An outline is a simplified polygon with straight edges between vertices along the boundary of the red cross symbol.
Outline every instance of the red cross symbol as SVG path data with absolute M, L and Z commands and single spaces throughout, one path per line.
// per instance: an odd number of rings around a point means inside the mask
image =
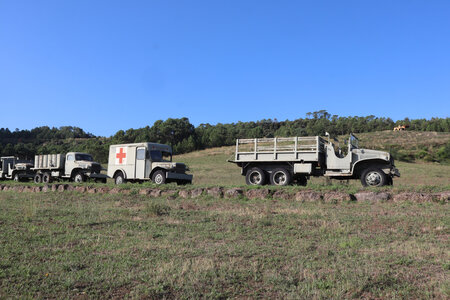
M 123 163 L 123 159 L 126 158 L 126 153 L 123 152 L 123 148 L 120 148 L 120 152 L 118 153 L 116 153 L 116 158 L 120 159 L 119 160 L 119 164 L 122 164 Z

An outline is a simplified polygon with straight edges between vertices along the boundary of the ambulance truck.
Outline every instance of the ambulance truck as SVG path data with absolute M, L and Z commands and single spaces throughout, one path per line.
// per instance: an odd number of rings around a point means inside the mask
M 128 182 L 141 182 L 151 180 L 158 185 L 170 182 L 177 182 L 177 184 L 185 184 L 192 183 L 193 176 L 185 172 L 189 170 L 184 163 L 172 162 L 172 150 L 170 146 L 156 143 L 145 142 L 139 143 L 112 145 L 110 146 L 108 162 L 108 176 L 114 179 L 115 184 L 120 184 Z

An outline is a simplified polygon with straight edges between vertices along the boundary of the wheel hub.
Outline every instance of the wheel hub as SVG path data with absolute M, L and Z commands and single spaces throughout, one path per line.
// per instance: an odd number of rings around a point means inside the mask
M 155 178 L 155 183 L 158 184 L 162 184 L 163 180 L 163 178 L 161 174 L 158 174 Z
M 369 172 L 366 177 L 366 181 L 368 185 L 375 186 L 379 185 L 382 179 L 381 180 L 381 175 L 377 172 Z
M 256 185 L 260 183 L 261 181 L 261 174 L 258 172 L 252 172 L 250 176 L 250 179 L 251 183 Z
M 282 172 L 278 172 L 274 174 L 274 180 L 275 184 L 279 185 L 283 185 L 285 184 L 287 179 L 286 180 L 286 175 Z

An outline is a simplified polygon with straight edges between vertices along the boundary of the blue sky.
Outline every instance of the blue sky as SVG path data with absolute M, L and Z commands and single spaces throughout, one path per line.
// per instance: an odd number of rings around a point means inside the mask
M 249 1 L 244 0 L 210 1 L 110 1 L 79 0 L 75 1 L 41 1 L 0 0 L 0 101 L 2 109 L 0 127 L 30 129 L 39 126 L 77 126 L 98 135 L 110 136 L 118 130 L 152 125 L 157 119 L 188 117 L 193 125 L 253 121 L 270 118 L 280 120 L 302 118 L 309 112 L 325 109 L 330 113 L 345 116 L 361 116 L 372 115 L 394 119 L 448 117 L 450 108 L 450 1 L 362 1 Z

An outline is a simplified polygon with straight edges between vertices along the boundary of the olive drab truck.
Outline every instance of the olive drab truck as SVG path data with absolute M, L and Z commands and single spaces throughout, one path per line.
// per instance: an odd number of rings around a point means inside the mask
M 34 179 L 34 183 L 49 183 L 56 179 L 57 180 L 69 180 L 75 182 L 84 182 L 90 179 L 106 183 L 107 179 L 107 175 L 101 173 L 102 168 L 100 164 L 93 161 L 93 158 L 90 154 L 77 152 L 70 152 L 66 154 L 54 154 L 36 155 L 35 158 L 33 171 L 35 172 Z
M 32 162 L 24 160 L 21 160 L 16 157 L 12 156 L 6 156 L 0 158 L 0 179 L 12 179 L 15 181 L 20 181 L 27 180 L 34 177 L 34 173 L 31 169 L 33 166 Z
M 294 183 L 305 186 L 310 176 L 323 176 L 338 180 L 353 179 L 360 179 L 363 186 L 376 186 L 393 185 L 393 176 L 400 176 L 399 170 L 395 167 L 393 158 L 388 152 L 366 149 L 359 149 L 358 140 L 353 134 L 349 136 L 347 154 L 330 141 L 329 134 L 327 140 L 319 136 L 307 137 L 237 139 L 236 145 L 235 159 L 229 161 L 241 167 L 241 174 L 245 176 L 246 183 L 252 185 L 263 185 L 269 183 L 273 185 L 287 185 Z
M 114 145 L 110 146 L 108 162 L 108 176 L 114 178 L 115 184 L 121 184 L 127 182 L 141 182 L 150 180 L 157 184 L 162 184 L 170 182 L 175 182 L 178 184 L 187 184 L 192 183 L 193 176 L 185 172 L 189 170 L 184 163 L 172 162 L 172 150 L 170 146 L 162 144 L 144 142 L 146 143 L 138 143 Z

